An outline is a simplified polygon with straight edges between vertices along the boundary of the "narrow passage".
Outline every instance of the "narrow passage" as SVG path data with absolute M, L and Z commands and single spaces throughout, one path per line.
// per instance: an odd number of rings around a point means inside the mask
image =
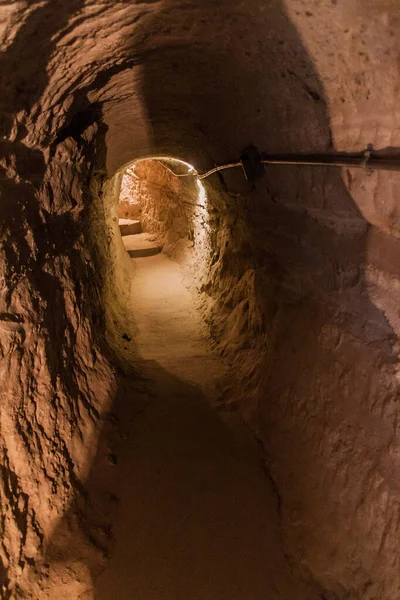
M 148 402 L 140 416 L 134 410 L 135 396 L 127 397 L 120 416 L 122 443 L 118 457 L 116 495 L 120 500 L 112 525 L 115 538 L 115 547 L 108 566 L 97 582 L 97 599 L 102 600 L 233 600 L 315 599 L 315 592 L 295 578 L 283 553 L 280 537 L 277 501 L 262 467 L 262 457 L 248 430 L 235 416 L 218 413 L 212 406 L 218 398 L 218 380 L 227 373 L 220 357 L 212 353 L 205 327 L 194 306 L 190 292 L 184 286 L 179 265 L 168 258 L 136 228 L 136 232 L 123 238 L 136 268 L 135 284 L 132 297 L 132 309 L 136 322 L 138 343 L 147 380 Z

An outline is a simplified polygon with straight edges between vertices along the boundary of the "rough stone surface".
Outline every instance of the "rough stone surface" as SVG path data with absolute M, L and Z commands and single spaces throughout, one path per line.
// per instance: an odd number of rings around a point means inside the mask
M 141 216 L 141 212 L 139 204 L 137 200 L 139 181 L 137 177 L 127 169 L 123 175 L 121 183 L 121 187 L 119 199 L 119 219 L 129 219 L 138 220 Z
M 136 163 L 135 172 L 139 178 L 136 183 L 135 187 L 131 187 L 131 193 L 140 212 L 140 220 L 143 231 L 148 232 L 159 244 L 165 253 L 171 256 L 187 268 L 191 285 L 200 280 L 205 276 L 203 272 L 208 266 L 211 254 L 211 248 L 209 218 L 209 211 L 211 207 L 204 186 L 191 175 L 187 177 L 176 177 L 172 173 L 183 174 L 188 173 L 188 167 L 176 161 L 163 162 L 156 160 L 143 160 Z M 121 197 L 118 205 L 121 207 Z
M 0 582 L 3 597 L 60 598 L 84 598 L 88 571 L 101 561 L 108 545 L 94 516 L 90 525 L 84 485 L 105 416 L 116 392 L 115 358 L 120 356 L 112 325 L 126 318 L 131 273 L 118 231 L 118 199 L 122 169 L 136 158 L 167 155 L 185 160 L 200 170 L 235 157 L 250 142 L 267 151 L 363 150 L 369 142 L 379 149 L 399 146 L 398 6 L 396 0 L 343 2 L 332 0 L 237 0 L 217 4 L 209 0 L 111 1 L 100 3 L 90 0 L 43 0 L 39 2 L 4 2 L 0 4 L 2 94 L 0 100 L 1 279 L 0 312 L 1 399 Z M 203 309 L 219 349 L 232 363 L 240 385 L 234 385 L 225 409 L 238 409 L 249 420 L 265 450 L 267 471 L 278 496 L 282 533 L 290 561 L 326 590 L 323 597 L 333 599 L 392 600 L 400 595 L 398 454 L 399 314 L 396 298 L 399 287 L 399 174 L 304 168 L 269 167 L 263 180 L 251 187 L 238 171 L 207 180 L 209 240 L 197 259 L 203 262 L 197 286 L 203 293 Z M 65 548 L 48 541 L 66 513 Z M 71 551 L 71 531 L 97 542 Z M 69 569 L 45 566 L 46 547 Z

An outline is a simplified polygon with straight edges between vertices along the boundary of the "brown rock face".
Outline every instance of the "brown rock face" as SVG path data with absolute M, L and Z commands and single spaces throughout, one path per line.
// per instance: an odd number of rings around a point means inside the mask
M 118 214 L 120 219 L 137 220 L 141 218 L 141 212 L 138 200 L 139 190 L 139 180 L 132 172 L 127 170 L 124 174 L 121 181 L 121 189 L 119 197 L 119 209 Z
M 120 336 L 135 329 L 130 290 L 135 273 L 119 237 L 117 207 L 124 168 L 139 158 L 173 156 L 201 170 L 235 159 L 250 142 L 266 152 L 362 150 L 370 143 L 379 149 L 399 147 L 398 102 L 399 10 L 396 0 L 359 0 L 349 3 L 332 0 L 234 0 L 216 3 L 209 0 L 116 1 L 44 0 L 41 2 L 0 2 L 1 77 L 0 116 L 0 364 L 1 376 L 0 439 L 0 594 L 2 598 L 93 598 L 92 585 L 111 550 L 107 520 L 116 507 L 113 495 L 99 495 L 91 474 L 102 452 L 117 469 L 113 446 L 106 441 L 117 435 L 111 408 L 117 405 L 127 378 L 140 388 L 138 342 Z M 394 600 L 400 597 L 399 529 L 399 348 L 400 230 L 398 192 L 400 174 L 310 167 L 267 167 L 264 177 L 251 186 L 237 170 L 210 177 L 200 189 L 195 180 L 179 182 L 161 166 L 138 166 L 143 184 L 149 190 L 143 226 L 161 240 L 169 256 L 180 262 L 212 334 L 214 344 L 232 369 L 230 392 L 219 401 L 221 411 L 236 411 L 249 423 L 263 449 L 268 484 L 274 492 L 285 566 L 310 588 L 301 597 L 335 600 Z M 275 594 L 267 577 L 263 598 Z M 105 472 L 104 487 L 112 488 L 112 476 Z

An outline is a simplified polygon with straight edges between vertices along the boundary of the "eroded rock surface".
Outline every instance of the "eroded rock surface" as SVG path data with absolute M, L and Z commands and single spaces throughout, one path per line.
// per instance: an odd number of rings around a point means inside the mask
M 0 101 L 1 279 L 0 311 L 1 427 L 1 591 L 3 597 L 49 598 L 78 598 L 89 592 L 87 571 L 95 572 L 109 548 L 96 519 L 89 524 L 85 485 L 103 423 L 117 391 L 116 358 L 120 356 L 110 326 L 125 318 L 131 271 L 118 236 L 117 202 L 122 169 L 135 158 L 165 155 L 181 158 L 201 170 L 236 157 L 249 142 L 266 151 L 363 150 L 370 142 L 377 148 L 398 147 L 398 9 L 395 0 L 344 3 L 332 0 L 250 0 L 216 4 L 210 0 L 169 0 L 135 3 L 82 0 L 1 3 L 1 95 Z M 398 173 L 271 167 L 253 188 L 236 171 L 207 181 L 207 242 L 196 255 L 196 286 L 202 295 L 203 310 L 220 351 L 232 362 L 237 379 L 227 407 L 238 410 L 251 424 L 265 450 L 267 471 L 278 496 L 282 535 L 288 558 L 304 576 L 320 585 L 322 598 L 392 600 L 399 596 L 398 384 L 399 318 L 396 299 L 399 287 Z M 44 554 L 64 515 L 69 514 L 65 544 L 52 551 L 59 559 L 49 568 Z M 71 567 L 69 530 L 83 536 Z

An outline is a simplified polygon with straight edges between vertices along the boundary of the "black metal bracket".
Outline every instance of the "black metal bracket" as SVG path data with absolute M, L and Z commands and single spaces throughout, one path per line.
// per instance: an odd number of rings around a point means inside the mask
M 240 158 L 241 163 L 245 176 L 248 181 L 253 181 L 257 178 L 262 176 L 264 172 L 264 165 L 260 154 L 255 146 L 250 146 L 245 148 Z

